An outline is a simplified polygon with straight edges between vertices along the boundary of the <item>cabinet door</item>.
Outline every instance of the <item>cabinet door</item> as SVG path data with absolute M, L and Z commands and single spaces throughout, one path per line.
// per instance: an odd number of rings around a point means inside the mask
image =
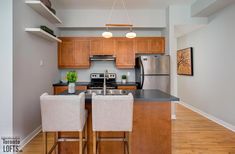
M 165 52 L 165 41 L 164 37 L 141 37 L 143 38 L 139 37 L 141 38 L 136 38 L 135 41 L 135 47 L 136 53 L 143 54 L 164 54 Z
M 105 55 L 115 55 L 115 39 L 111 38 L 108 39 L 104 38 L 102 39 L 103 47 L 102 54 Z
M 96 55 L 114 55 L 115 47 L 115 40 L 112 38 L 108 39 L 104 38 L 92 38 L 91 41 L 91 56 Z
M 158 37 L 154 38 L 151 38 L 149 41 L 149 52 L 151 53 L 155 53 L 164 54 L 165 52 L 165 39 L 162 37 Z
M 135 59 L 134 44 L 134 40 L 132 39 L 126 39 L 122 38 L 124 39 L 117 39 L 116 42 L 116 64 L 117 68 L 134 68 L 135 64 Z
M 148 53 L 149 51 L 149 40 L 146 38 L 136 38 L 135 41 L 135 47 L 136 53 Z
M 117 88 L 121 90 L 136 90 L 138 88 L 135 86 L 118 86 Z
M 68 68 L 73 66 L 74 62 L 74 47 L 73 40 L 66 40 L 68 39 L 64 40 L 62 38 L 62 43 L 59 43 L 58 50 L 58 64 L 59 68 Z
M 91 56 L 96 55 L 102 55 L 103 53 L 102 54 L 103 50 L 103 46 L 102 39 L 100 38 L 92 38 L 91 41 L 91 47 L 90 54 Z
M 75 39 L 74 52 L 74 56 L 75 60 L 74 63 L 74 67 L 79 68 L 89 68 L 90 64 L 89 56 L 90 50 L 90 41 L 88 40 L 81 40 L 77 39 L 76 41 Z

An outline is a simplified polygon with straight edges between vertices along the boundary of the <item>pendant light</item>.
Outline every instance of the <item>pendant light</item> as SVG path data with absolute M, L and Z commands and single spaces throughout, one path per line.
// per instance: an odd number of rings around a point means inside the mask
M 112 32 L 109 31 L 108 28 L 113 27 L 119 27 L 130 28 L 130 32 L 126 33 L 126 37 L 129 38 L 134 38 L 136 37 L 136 33 L 132 31 L 132 29 L 133 25 L 131 24 L 107 24 L 105 26 L 107 30 L 106 31 L 102 33 L 102 36 L 105 38 L 111 38 L 113 36 Z M 130 17 L 126 7 L 125 0 L 121 0 L 124 11 L 125 10 L 127 18 L 129 22 L 130 23 L 131 23 Z M 109 23 L 110 20 L 112 16 L 114 8 L 118 0 L 114 0 L 113 3 L 110 13 L 109 17 L 107 21 L 107 23 Z
M 110 38 L 114 35 L 108 30 L 108 26 L 107 29 L 107 31 L 103 32 L 102 35 L 104 38 Z
M 130 28 L 130 32 L 126 33 L 126 37 L 131 39 L 136 37 L 136 33 L 132 31 L 132 28 Z

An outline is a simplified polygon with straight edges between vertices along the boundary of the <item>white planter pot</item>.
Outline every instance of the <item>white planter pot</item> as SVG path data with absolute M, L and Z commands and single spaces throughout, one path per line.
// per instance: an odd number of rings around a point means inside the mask
M 68 93 L 73 94 L 71 93 L 75 93 L 75 89 L 76 87 L 75 83 L 69 83 L 68 88 Z
M 126 84 L 127 80 L 126 79 L 122 79 L 121 82 L 124 84 Z

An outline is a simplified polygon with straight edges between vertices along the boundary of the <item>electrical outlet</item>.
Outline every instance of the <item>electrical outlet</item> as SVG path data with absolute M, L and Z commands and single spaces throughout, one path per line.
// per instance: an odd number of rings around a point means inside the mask
M 130 76 L 130 72 L 127 72 L 127 76 Z
M 40 60 L 40 66 L 42 67 L 44 65 L 44 61 L 42 60 Z

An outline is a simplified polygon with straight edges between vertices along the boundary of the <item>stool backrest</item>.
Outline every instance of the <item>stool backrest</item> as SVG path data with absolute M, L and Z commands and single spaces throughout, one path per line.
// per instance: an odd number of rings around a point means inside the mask
M 133 119 L 133 104 L 134 98 L 133 100 L 133 96 L 131 93 L 127 95 L 109 95 L 104 96 L 100 95 L 92 94 L 92 123 L 93 131 L 132 131 Z
M 82 126 L 83 127 L 85 122 L 84 117 L 86 113 L 85 110 L 85 95 L 86 94 L 82 93 L 78 95 L 69 96 L 61 95 L 49 95 L 45 92 L 40 98 L 41 112 L 42 124 L 42 128 L 43 132 L 47 132 L 66 131 L 79 131 L 83 130 Z

